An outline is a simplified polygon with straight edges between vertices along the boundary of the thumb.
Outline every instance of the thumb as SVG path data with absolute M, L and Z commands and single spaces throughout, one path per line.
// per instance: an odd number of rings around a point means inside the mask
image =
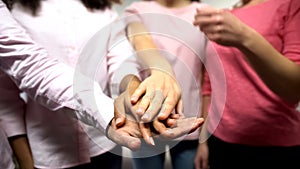
M 141 143 L 140 139 L 129 135 L 129 134 L 123 131 L 119 131 L 119 133 L 117 130 L 110 126 L 108 132 L 108 138 L 110 139 L 114 142 L 119 145 L 124 146 L 128 148 L 133 151 L 135 151 L 139 149 L 141 145 Z
M 124 99 L 123 95 L 120 95 L 119 97 L 114 100 L 114 116 L 117 128 L 118 127 L 120 127 L 124 125 L 126 121 L 126 114 L 124 106 Z
M 176 107 L 176 111 L 180 116 L 180 117 L 184 118 L 183 109 L 183 103 L 182 99 L 180 99 L 177 104 Z

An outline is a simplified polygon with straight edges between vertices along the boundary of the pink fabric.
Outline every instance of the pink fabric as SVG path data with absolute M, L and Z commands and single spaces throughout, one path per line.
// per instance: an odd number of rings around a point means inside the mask
M 0 24 L 0 67 L 17 85 L 21 90 L 26 92 L 32 98 L 48 108 L 52 110 L 61 111 L 65 111 L 76 116 L 81 120 L 104 131 L 107 125 L 113 117 L 113 101 L 105 95 L 96 83 L 93 90 L 87 85 L 85 80 L 81 81 L 81 86 L 80 90 L 74 91 L 73 81 L 74 69 L 58 62 L 58 60 L 50 57 L 49 54 L 32 40 L 25 31 L 13 18 L 3 2 L 4 1 L 0 1 L 0 13 L 1 17 Z M 98 105 L 89 104 L 90 98 L 86 99 L 82 94 L 95 94 L 95 98 L 103 101 L 97 103 Z M 81 78 L 84 79 L 87 78 L 81 74 L 75 74 Z M 102 107 L 103 113 L 98 113 L 98 107 Z
M 155 1 L 143 1 L 141 2 L 135 2 L 125 9 L 125 14 L 127 17 L 127 22 L 142 22 L 151 34 L 157 47 L 160 51 L 162 55 L 166 57 L 172 66 L 177 79 L 181 87 L 184 107 L 184 113 L 186 117 L 201 116 L 201 98 L 200 100 L 201 91 L 200 84 L 202 64 L 200 58 L 203 59 L 204 55 L 206 41 L 204 35 L 196 28 L 192 24 L 196 10 L 204 5 L 202 4 L 194 2 L 190 5 L 182 8 L 176 8 L 172 9 L 164 7 Z M 193 139 L 198 139 L 199 135 L 199 131 L 198 130 L 184 138 L 188 140 Z
M 0 155 L 1 153 L 0 168 L 3 169 L 15 169 L 15 167 L 13 159 L 13 154 L 9 143 L 7 139 L 7 137 L 2 130 L 1 126 L 0 128 Z
M 34 159 L 34 166 L 40 168 L 62 168 L 71 167 L 80 164 L 86 163 L 90 161 L 90 157 L 98 155 L 108 151 L 116 145 L 105 137 L 105 131 L 84 124 L 78 121 L 74 118 L 71 118 L 64 113 L 50 111 L 31 99 L 30 99 L 27 105 L 26 119 L 27 131 Z M 75 67 L 82 50 L 88 40 L 98 31 L 103 27 L 115 20 L 118 15 L 110 9 L 89 11 L 79 0 L 71 1 L 49 0 L 47 1 L 42 1 L 42 7 L 37 17 L 33 17 L 30 13 L 22 8 L 17 4 L 13 7 L 12 14 L 17 21 L 23 26 L 33 39 L 36 42 L 47 50 L 49 54 L 56 57 L 61 61 L 73 67 Z M 116 66 L 110 65 L 107 67 L 102 67 L 97 78 L 102 88 L 106 89 L 108 73 L 112 74 L 114 70 L 107 69 Z M 120 48 L 118 52 L 107 54 L 107 60 L 113 59 L 116 61 L 109 61 L 118 65 L 121 60 L 120 53 L 126 54 L 126 48 Z M 98 102 L 107 103 L 103 99 Z M 99 58 L 103 53 L 98 53 Z M 107 112 L 111 112 L 113 108 Z M 89 69 L 87 66 L 85 69 Z
M 221 121 L 219 124 L 216 116 L 221 115 L 212 109 L 221 106 L 218 101 L 220 93 L 217 93 L 212 101 L 211 113 L 212 119 L 209 124 L 209 131 L 214 133 L 214 135 L 227 142 L 260 146 L 289 146 L 300 145 L 300 114 L 296 110 L 297 103 L 288 103 L 272 92 L 264 83 L 248 63 L 242 53 L 234 48 L 229 48 L 214 44 L 215 49 L 218 53 L 223 66 L 226 78 L 226 102 Z M 264 36 L 273 46 L 277 50 L 293 62 L 300 64 L 300 32 L 298 28 L 300 27 L 300 1 L 296 0 L 269 0 L 258 5 L 232 10 L 232 13 L 248 25 L 252 27 Z M 208 86 L 204 91 L 206 94 L 210 92 Z M 211 84 L 215 83 L 211 78 Z
M 25 108 L 25 103 L 21 97 L 20 96 L 20 92 L 16 85 L 13 82 L 9 77 L 9 76 L 2 71 L 0 71 L 0 91 L 1 95 L 0 100 L 0 126 L 6 134 L 7 136 L 8 137 L 25 134 L 26 133 L 25 128 L 24 114 Z

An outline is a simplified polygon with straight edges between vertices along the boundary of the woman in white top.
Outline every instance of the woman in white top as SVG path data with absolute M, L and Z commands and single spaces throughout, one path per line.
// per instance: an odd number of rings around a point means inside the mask
M 99 166 L 106 168 L 121 168 L 121 157 L 108 151 L 113 151 L 118 154 L 120 154 L 121 149 L 112 142 L 106 138 L 105 133 L 81 122 L 64 114 L 49 110 L 29 98 L 27 105 L 26 116 L 26 126 L 28 137 L 32 152 L 34 161 L 34 166 L 38 168 L 93 168 Z M 90 0 L 86 1 L 72 0 L 65 0 L 29 1 L 23 0 L 13 4 L 11 12 L 14 17 L 27 31 L 31 36 L 35 42 L 47 49 L 50 54 L 57 57 L 62 61 L 70 66 L 74 67 L 82 49 L 87 41 L 100 29 L 115 20 L 117 16 L 116 12 L 111 10 L 111 2 L 103 0 L 96 1 Z M 102 88 L 106 87 L 103 79 L 101 82 Z

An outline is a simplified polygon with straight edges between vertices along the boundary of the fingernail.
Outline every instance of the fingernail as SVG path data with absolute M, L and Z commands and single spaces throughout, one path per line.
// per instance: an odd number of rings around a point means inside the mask
M 165 112 L 163 112 L 159 114 L 159 117 L 163 117 L 165 114 Z
M 119 118 L 116 119 L 116 124 L 117 126 L 121 124 L 120 123 L 123 121 Z
M 148 114 L 144 114 L 141 119 L 142 119 L 142 120 L 147 122 L 149 119 L 149 115 Z
M 148 137 L 150 138 L 148 139 L 151 145 L 155 146 L 155 143 L 153 138 L 152 137 Z
M 137 114 L 141 116 L 142 114 L 143 116 L 143 109 L 142 108 L 138 108 L 137 113 Z
M 134 102 L 138 99 L 134 96 L 132 96 L 131 99 L 131 101 L 135 101 Z

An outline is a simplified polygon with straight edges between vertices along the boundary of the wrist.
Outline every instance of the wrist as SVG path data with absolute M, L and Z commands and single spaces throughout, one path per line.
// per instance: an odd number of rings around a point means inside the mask
M 155 74 L 159 74 L 162 73 L 167 74 L 173 77 L 175 77 L 175 74 L 170 66 L 157 66 L 153 67 L 148 68 L 150 69 L 150 73 L 151 75 Z
M 239 48 L 242 50 L 249 49 L 255 44 L 255 40 L 258 34 L 256 31 L 249 27 L 245 27 L 244 30 L 245 30 L 241 37 L 241 41 L 240 44 L 241 44 Z
M 109 130 L 113 122 L 114 118 L 113 117 L 107 126 L 105 130 L 105 136 L 110 139 L 109 134 Z
M 126 75 L 122 80 L 119 86 L 119 93 L 123 93 L 124 91 L 129 89 L 132 88 L 137 88 L 138 85 L 139 87 L 140 82 L 139 78 L 136 76 L 132 74 L 128 74 L 130 75 Z

